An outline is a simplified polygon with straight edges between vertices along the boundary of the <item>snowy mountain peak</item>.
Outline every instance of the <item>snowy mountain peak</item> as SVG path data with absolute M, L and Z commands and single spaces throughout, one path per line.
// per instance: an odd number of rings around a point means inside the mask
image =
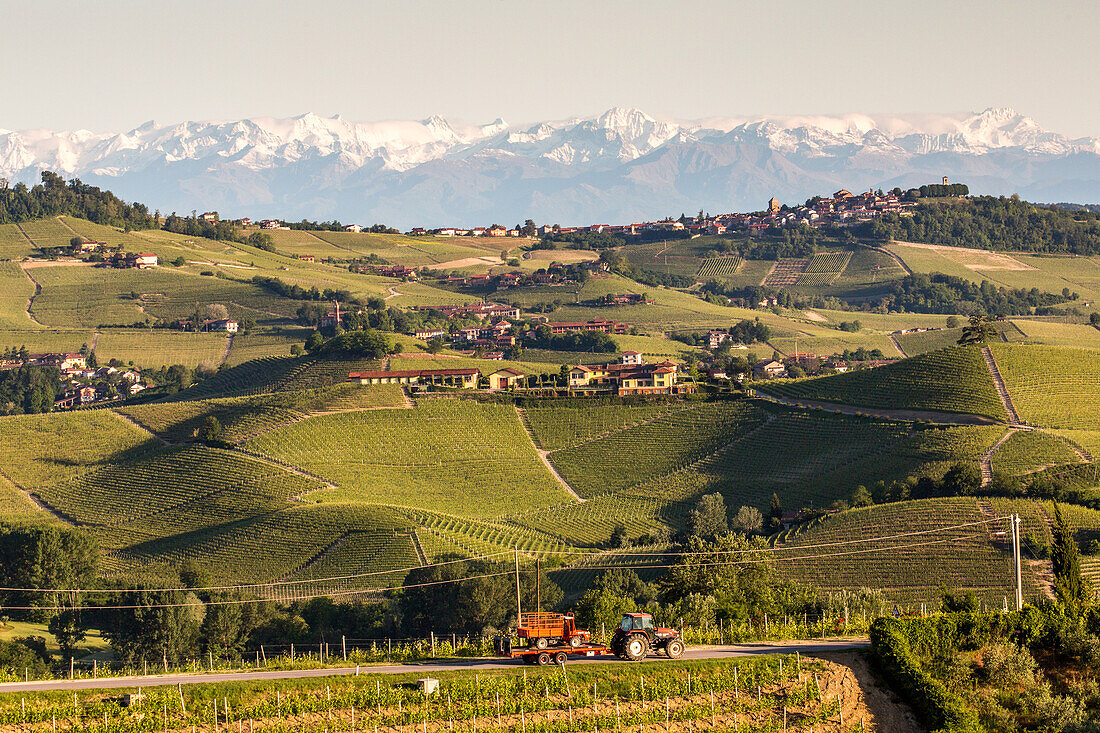
M 487 124 L 453 124 L 438 114 L 422 120 L 360 122 L 308 113 L 294 117 L 159 124 L 152 120 L 126 132 L 0 130 L 0 177 L 33 184 L 45 168 L 113 189 L 120 195 L 164 209 L 210 208 L 242 215 L 348 219 L 414 226 L 528 219 L 566 223 L 639 219 L 668 211 L 756 209 L 774 193 L 783 201 L 799 201 L 823 191 L 921 185 L 948 175 L 984 192 L 1030 194 L 1038 200 L 1100 201 L 1100 138 L 1073 139 L 1041 128 L 1033 119 L 1007 107 L 966 114 L 864 114 L 738 117 L 664 122 L 634 107 L 613 107 L 596 116 L 536 122 L 513 128 L 500 117 Z

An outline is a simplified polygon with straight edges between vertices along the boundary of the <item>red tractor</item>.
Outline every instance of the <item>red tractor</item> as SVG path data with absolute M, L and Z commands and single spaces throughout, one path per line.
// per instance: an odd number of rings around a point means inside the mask
M 649 613 L 625 613 L 621 623 L 611 639 L 610 648 L 620 659 L 639 661 L 645 658 L 650 651 L 664 651 L 669 658 L 676 659 L 682 655 L 685 648 L 678 632 L 674 629 L 655 627 L 652 617 Z

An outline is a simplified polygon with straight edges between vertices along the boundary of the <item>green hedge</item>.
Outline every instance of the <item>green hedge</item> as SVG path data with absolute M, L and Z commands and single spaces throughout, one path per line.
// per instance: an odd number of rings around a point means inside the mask
M 962 699 L 950 692 L 943 683 L 935 679 L 921 668 L 920 662 L 911 650 L 903 622 L 893 618 L 880 618 L 873 623 L 870 632 L 872 654 L 878 667 L 900 694 L 908 701 L 924 724 L 935 733 L 983 733 L 984 729 L 980 724 L 976 713 L 966 706 Z

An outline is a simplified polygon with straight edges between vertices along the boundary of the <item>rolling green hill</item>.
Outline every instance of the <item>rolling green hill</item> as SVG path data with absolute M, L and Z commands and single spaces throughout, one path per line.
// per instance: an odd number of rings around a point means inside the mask
M 846 373 L 791 382 L 759 383 L 754 386 L 762 392 L 788 398 L 818 400 L 842 404 L 900 410 L 926 410 L 981 415 L 1003 421 L 1007 417 L 980 351 L 973 347 L 950 347 L 872 369 L 851 371 Z

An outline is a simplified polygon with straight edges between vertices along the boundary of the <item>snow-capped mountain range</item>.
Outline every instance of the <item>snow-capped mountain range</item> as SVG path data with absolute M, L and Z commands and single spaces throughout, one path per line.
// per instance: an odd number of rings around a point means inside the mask
M 1018 194 L 1035 201 L 1100 201 L 1100 138 L 1071 138 L 1044 130 L 1032 119 L 1006 108 L 965 115 L 862 115 L 714 118 L 692 121 L 659 120 L 637 109 L 613 108 L 599 116 L 512 126 L 500 119 L 484 125 L 456 125 L 437 115 L 421 121 L 354 122 L 308 114 L 287 119 L 259 118 L 221 122 L 146 123 L 125 133 L 0 129 L 0 176 L 33 184 L 45 168 L 101 186 L 164 211 L 218 210 L 224 217 L 337 219 L 365 224 L 381 222 L 401 227 L 536 222 L 570 224 L 636 221 L 703 209 L 714 212 L 760 209 L 771 196 L 793 203 L 843 187 L 851 189 L 906 187 L 939 181 L 942 175 L 969 184 L 973 193 Z

